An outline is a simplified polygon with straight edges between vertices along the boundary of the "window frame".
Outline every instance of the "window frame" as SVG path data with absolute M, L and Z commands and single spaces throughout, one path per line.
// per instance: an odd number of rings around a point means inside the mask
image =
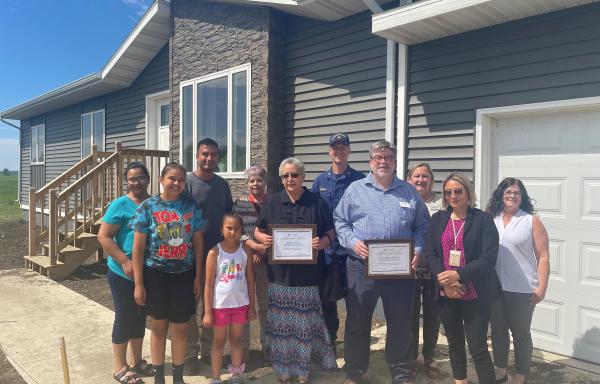
M 245 169 L 250 165 L 251 121 L 251 63 L 241 65 L 207 75 L 183 81 L 179 85 L 179 148 L 180 160 L 183 165 L 183 153 L 184 149 L 183 142 L 183 89 L 188 86 L 192 86 L 192 137 L 194 145 L 193 152 L 194 153 L 192 171 L 196 171 L 196 163 L 195 158 L 196 150 L 196 146 L 199 140 L 198 136 L 197 115 L 197 89 L 199 84 L 219 78 L 227 77 L 227 146 L 228 150 L 227 155 L 227 160 L 228 170 L 215 173 L 223 178 L 244 178 L 244 170 L 235 172 L 231 171 L 233 164 L 233 78 L 234 74 L 246 71 L 246 140 Z
M 38 124 L 30 126 L 30 165 L 44 165 L 45 163 L 46 148 L 45 147 L 45 138 L 46 136 L 45 123 L 41 123 L 43 124 Z M 40 162 L 40 159 L 36 159 L 39 152 L 40 144 L 40 137 L 39 130 L 41 126 L 44 131 L 43 138 L 42 136 L 43 142 L 43 147 L 44 149 L 43 154 L 43 158 Z M 34 155 L 33 136 L 34 128 L 36 131 L 36 138 L 37 138 L 35 150 L 36 161 L 34 161 Z
M 81 114 L 80 121 L 80 155 L 82 160 L 84 158 L 83 153 L 83 119 L 87 116 L 91 116 L 91 143 L 92 147 L 95 143 L 93 141 L 95 136 L 94 133 L 94 114 L 102 112 L 103 114 L 103 133 L 102 137 L 103 143 L 103 147 L 102 151 L 106 151 L 106 113 L 104 108 L 103 108 Z

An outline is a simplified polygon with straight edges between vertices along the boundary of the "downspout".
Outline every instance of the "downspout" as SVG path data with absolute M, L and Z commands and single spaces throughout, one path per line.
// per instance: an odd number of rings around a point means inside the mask
M 387 39 L 386 82 L 386 96 L 385 129 L 385 139 L 389 142 L 394 142 L 395 117 L 396 111 L 396 93 L 397 81 L 396 77 L 397 67 L 397 43 L 391 39 Z M 376 0 L 361 0 L 369 9 L 374 14 L 378 14 L 383 12 L 382 7 L 378 4 Z M 402 168 L 404 162 L 402 160 Z
M 21 168 L 21 137 L 20 126 L 15 125 L 6 120 L 5 120 L 3 116 L 0 116 L 0 121 L 18 130 L 19 130 L 19 154 L 18 173 L 18 177 L 17 202 L 20 206 L 21 204 L 20 200 L 21 192 L 21 179 L 22 175 Z

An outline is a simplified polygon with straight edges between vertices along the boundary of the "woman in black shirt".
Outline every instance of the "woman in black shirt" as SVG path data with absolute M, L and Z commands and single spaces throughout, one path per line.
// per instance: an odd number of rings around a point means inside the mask
M 325 201 L 302 186 L 304 179 L 304 164 L 296 158 L 287 158 L 281 164 L 278 170 L 285 190 L 269 197 L 262 209 L 256 223 L 255 238 L 269 248 L 272 244 L 272 238 L 267 232 L 269 224 L 317 224 L 316 236 L 312 240 L 312 246 L 319 251 L 317 264 L 268 264 L 269 291 L 266 330 L 266 344 L 271 356 L 271 362 L 280 382 L 285 383 L 296 375 L 300 384 L 308 383 L 311 360 L 320 362 L 324 369 L 336 368 L 335 358 L 323 316 L 319 291 L 319 286 L 323 281 L 326 269 L 323 249 L 331 244 L 335 235 L 331 212 Z

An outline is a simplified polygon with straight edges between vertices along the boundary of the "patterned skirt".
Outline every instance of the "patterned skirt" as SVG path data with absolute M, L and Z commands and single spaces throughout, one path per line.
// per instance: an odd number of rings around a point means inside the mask
M 270 353 L 273 369 L 278 375 L 307 376 L 311 365 L 311 360 L 320 364 L 323 369 L 330 369 L 337 368 L 335 357 L 323 316 L 318 286 L 300 287 L 289 287 L 269 283 L 268 304 L 265 337 L 266 345 Z

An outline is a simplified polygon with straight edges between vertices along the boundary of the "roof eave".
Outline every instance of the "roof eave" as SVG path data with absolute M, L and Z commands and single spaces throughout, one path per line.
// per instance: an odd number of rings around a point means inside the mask
M 162 0 L 156 0 L 150 7 L 118 49 L 105 65 L 101 71 L 88 75 L 6 110 L 0 113 L 0 119 L 20 120 L 42 114 L 52 110 L 72 104 L 68 96 L 76 98 L 77 93 L 82 93 L 83 100 L 128 87 L 162 47 L 168 42 L 169 34 L 170 4 Z M 132 66 L 128 66 L 128 74 L 125 78 L 120 74 L 119 61 L 127 58 L 127 50 L 135 47 L 136 40 L 144 39 L 144 30 L 151 27 L 155 29 L 147 39 L 152 39 L 152 45 L 144 44 L 145 47 L 149 47 L 142 60 L 137 60 L 136 72 L 129 71 Z M 161 28 L 164 23 L 165 28 Z
M 407 45 L 412 45 L 515 20 L 594 2 L 600 0 L 557 0 L 553 1 L 539 0 L 470 0 L 426 0 L 396 8 L 373 16 L 372 32 L 377 35 Z

